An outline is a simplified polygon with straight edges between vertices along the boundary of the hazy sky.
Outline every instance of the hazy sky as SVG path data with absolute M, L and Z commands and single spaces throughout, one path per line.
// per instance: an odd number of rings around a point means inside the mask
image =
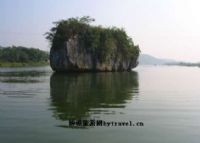
M 194 61 L 200 61 L 200 0 L 0 0 L 0 45 L 4 46 L 19 45 L 39 48 L 45 50 L 49 49 L 48 43 L 43 34 L 49 30 L 53 26 L 51 22 L 73 17 L 89 15 L 97 20 L 94 24 L 106 26 L 117 26 L 125 28 L 129 36 L 131 36 L 136 44 L 139 44 L 142 53 L 150 54 L 157 57 L 166 58 L 172 58 L 177 60 Z

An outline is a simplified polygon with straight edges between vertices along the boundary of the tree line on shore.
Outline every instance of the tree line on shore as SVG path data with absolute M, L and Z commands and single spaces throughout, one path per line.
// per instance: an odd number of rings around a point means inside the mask
M 37 62 L 47 62 L 49 58 L 48 52 L 40 50 L 41 49 L 29 48 L 21 46 L 16 46 L 4 47 L 0 46 L 0 60 L 1 64 L 3 62 L 20 63 Z

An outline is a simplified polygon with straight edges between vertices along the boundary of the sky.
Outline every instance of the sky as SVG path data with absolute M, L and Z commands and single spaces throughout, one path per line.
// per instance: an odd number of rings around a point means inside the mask
M 43 50 L 50 50 L 49 42 L 45 38 L 44 33 L 48 31 L 53 26 L 52 22 L 73 17 L 89 16 L 96 19 L 93 25 L 112 26 L 116 26 L 125 29 L 127 33 L 133 40 L 135 44 L 139 45 L 141 53 L 149 54 L 159 58 L 167 58 L 190 62 L 200 62 L 200 0 L 0 0 L 0 46 L 23 46 L 39 48 Z

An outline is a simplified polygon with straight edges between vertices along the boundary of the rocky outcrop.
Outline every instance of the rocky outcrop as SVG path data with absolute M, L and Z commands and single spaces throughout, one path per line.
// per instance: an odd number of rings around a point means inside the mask
M 137 61 L 138 57 L 137 56 L 129 58 L 121 54 L 116 46 L 111 47 L 112 51 L 111 54 L 107 56 L 106 60 L 102 62 L 97 58 L 91 52 L 87 51 L 87 48 L 80 47 L 79 40 L 76 36 L 72 38 L 63 43 L 61 47 L 56 49 L 52 48 L 51 47 L 50 56 L 50 62 L 51 68 L 55 71 L 64 71 L 68 72 L 73 71 L 129 71 L 133 68 L 137 66 L 138 62 Z

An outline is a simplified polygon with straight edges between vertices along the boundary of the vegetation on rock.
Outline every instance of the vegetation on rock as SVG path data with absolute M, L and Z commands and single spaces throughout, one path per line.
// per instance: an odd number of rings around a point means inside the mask
M 118 58 L 123 59 L 123 58 L 136 59 L 139 55 L 140 49 L 139 51 L 139 46 L 135 45 L 134 44 L 132 40 L 126 33 L 124 29 L 120 29 L 116 27 L 106 28 L 105 28 L 101 26 L 94 26 L 90 24 L 90 23 L 94 21 L 94 19 L 87 16 L 83 16 L 85 17 L 77 18 L 70 18 L 66 20 L 62 20 L 57 22 L 54 22 L 55 26 L 51 28 L 49 32 L 46 33 L 46 40 L 47 38 L 50 42 L 52 50 L 57 50 L 63 47 L 65 43 L 66 42 L 71 39 L 78 38 L 79 44 L 79 46 L 87 50 L 87 52 L 91 54 L 93 60 L 97 60 L 101 62 L 105 62 L 108 59 L 112 58 L 112 56 L 116 56 L 116 53 L 120 53 L 119 54 Z

